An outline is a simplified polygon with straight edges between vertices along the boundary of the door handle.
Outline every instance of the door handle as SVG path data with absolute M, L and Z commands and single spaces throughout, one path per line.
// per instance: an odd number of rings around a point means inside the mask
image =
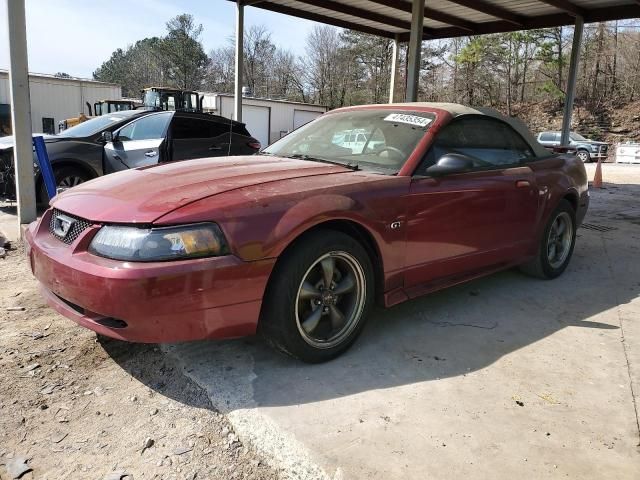
M 209 152 L 210 151 L 218 151 L 223 149 L 219 146 L 215 144 L 214 144 L 208 147 Z
M 531 186 L 530 182 L 527 180 L 517 180 L 516 183 L 516 187 L 519 188 L 527 188 Z
M 146 151 L 144 155 L 147 157 L 153 157 L 157 155 L 157 152 L 152 150 L 150 151 Z

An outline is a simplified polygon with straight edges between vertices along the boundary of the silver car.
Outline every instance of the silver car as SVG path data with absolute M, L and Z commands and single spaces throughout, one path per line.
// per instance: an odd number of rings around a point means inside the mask
M 53 168 L 58 189 L 67 189 L 93 178 L 121 170 L 151 165 L 160 162 L 233 155 L 252 155 L 261 149 L 260 142 L 250 135 L 244 124 L 216 115 L 175 111 L 131 110 L 103 115 L 89 120 L 55 135 L 44 135 L 48 155 Z M 15 185 L 13 169 L 13 137 L 2 137 L 0 141 L 0 198 L 15 198 Z M 49 200 L 40 172 L 36 171 L 37 200 L 43 204 Z

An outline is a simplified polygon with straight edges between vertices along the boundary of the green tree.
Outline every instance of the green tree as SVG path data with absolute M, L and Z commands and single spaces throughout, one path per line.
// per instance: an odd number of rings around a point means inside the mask
M 192 16 L 184 14 L 175 17 L 167 23 L 168 34 L 164 37 L 154 37 L 142 39 L 124 49 L 119 48 L 93 73 L 94 79 L 118 84 L 122 86 L 123 96 L 138 97 L 142 89 L 149 86 L 167 86 L 193 90 L 201 88 L 203 80 L 209 60 L 199 40 L 202 29 L 201 25 L 196 26 Z
M 94 79 L 118 84 L 122 86 L 123 95 L 127 97 L 139 97 L 142 88 L 152 85 L 165 85 L 165 73 L 167 66 L 161 47 L 162 40 L 158 36 L 137 41 L 134 45 L 130 45 L 126 50 L 118 49 L 112 53 L 110 59 L 103 63 L 93 74 Z
M 161 50 L 165 58 L 167 69 L 167 81 L 173 85 L 186 90 L 196 90 L 201 88 L 209 60 L 199 40 L 203 27 L 195 24 L 194 17 L 188 14 L 181 14 L 166 22 L 168 33 L 161 41 Z

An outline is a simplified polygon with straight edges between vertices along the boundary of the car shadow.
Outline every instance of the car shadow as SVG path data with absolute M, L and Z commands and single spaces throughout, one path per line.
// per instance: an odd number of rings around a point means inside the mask
M 602 330 L 619 329 L 619 324 L 595 321 L 593 317 L 637 297 L 640 293 L 640 284 L 625 272 L 617 274 L 615 269 L 627 263 L 623 236 L 581 228 L 572 262 L 564 275 L 550 282 L 528 277 L 515 270 L 503 272 L 404 303 L 388 310 L 376 309 L 359 339 L 349 351 L 333 361 L 318 365 L 308 365 L 276 353 L 257 337 L 225 341 L 196 342 L 161 346 L 164 352 L 178 361 L 188 375 L 207 391 L 215 408 L 224 412 L 247 408 L 294 405 L 333 399 L 365 392 L 459 376 L 482 369 L 508 355 L 567 328 L 590 329 L 593 335 L 602 335 Z M 122 368 L 137 376 L 125 360 L 127 353 L 118 341 L 101 339 L 102 346 Z M 162 387 L 162 371 L 138 379 L 150 387 L 179 401 L 188 402 L 188 398 Z M 631 237 L 639 237 L 640 230 L 632 225 Z

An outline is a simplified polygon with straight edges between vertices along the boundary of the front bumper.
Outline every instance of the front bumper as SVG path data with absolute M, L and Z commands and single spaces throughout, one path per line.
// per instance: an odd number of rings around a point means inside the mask
M 38 224 L 34 222 L 26 232 L 27 252 L 33 274 L 40 283 L 42 293 L 48 303 L 58 312 L 85 327 L 107 336 L 128 341 L 156 343 L 245 336 L 255 333 L 266 284 L 276 259 L 253 262 L 245 262 L 232 255 L 221 257 L 168 262 L 142 263 L 115 261 L 87 253 L 87 247 L 100 226 L 93 226 L 84 231 L 71 245 L 66 245 L 50 234 L 48 226 L 51 214 L 49 209 Z

